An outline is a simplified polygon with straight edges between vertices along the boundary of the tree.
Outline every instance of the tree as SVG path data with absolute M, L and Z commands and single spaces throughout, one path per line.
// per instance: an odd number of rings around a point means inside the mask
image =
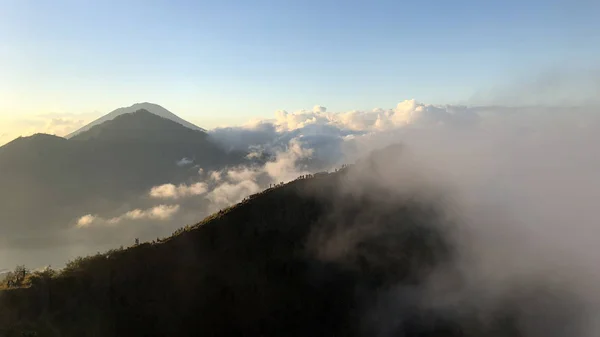
M 8 288 L 19 287 L 23 286 L 26 278 L 30 272 L 29 271 L 25 266 L 21 265 L 16 267 L 14 271 L 8 273 L 6 277 L 6 284 Z
M 45 284 L 47 284 L 52 278 L 56 276 L 56 271 L 54 270 L 49 266 L 42 270 L 31 273 L 28 277 L 27 284 L 33 286 L 39 286 Z

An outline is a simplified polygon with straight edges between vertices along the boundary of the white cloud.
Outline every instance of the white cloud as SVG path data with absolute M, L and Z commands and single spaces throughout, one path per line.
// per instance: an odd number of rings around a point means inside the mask
M 235 183 L 226 182 L 218 186 L 207 195 L 207 197 L 211 202 L 210 210 L 213 211 L 221 208 L 226 207 L 241 201 L 245 197 L 260 191 L 261 187 L 253 180 L 246 180 Z
M 182 184 L 177 186 L 172 184 L 166 184 L 158 186 L 152 188 L 149 195 L 153 198 L 164 199 L 177 199 L 192 196 L 196 196 L 201 195 L 207 192 L 208 188 L 206 183 L 199 182 L 189 185 Z
M 228 179 L 234 182 L 239 182 L 247 180 L 255 179 L 257 171 L 250 168 L 244 167 L 242 167 L 242 168 L 230 170 L 226 172 Z
M 137 209 L 130 211 L 126 213 L 120 217 L 114 218 L 109 221 L 117 223 L 125 219 L 138 220 L 142 219 L 163 220 L 169 219 L 172 216 L 179 211 L 180 205 L 159 205 L 152 208 L 144 210 Z M 116 219 L 116 222 L 112 221 Z
M 246 158 L 251 160 L 253 159 L 257 159 L 261 158 L 264 153 L 264 152 L 258 149 L 254 149 L 250 148 L 250 152 L 246 155 Z
M 298 162 L 303 159 L 309 159 L 313 153 L 312 149 L 304 148 L 298 139 L 292 139 L 289 143 L 286 151 L 282 151 L 278 153 L 275 160 L 270 162 L 267 162 L 264 167 L 264 171 L 272 178 L 279 181 L 289 181 L 306 172 L 305 170 L 298 168 Z
M 168 220 L 176 214 L 180 209 L 180 205 L 166 205 L 162 204 L 146 209 L 135 209 L 127 212 L 119 216 L 107 219 L 89 214 L 78 219 L 76 225 L 77 228 L 86 228 L 99 226 L 102 227 L 110 226 L 120 224 L 126 220 L 136 221 L 141 220 L 147 220 L 164 221 Z
M 433 105 L 420 103 L 415 100 L 406 100 L 397 104 L 395 108 L 389 109 L 377 108 L 366 111 L 356 110 L 344 112 L 328 112 L 326 108 L 321 106 L 316 106 L 309 110 L 302 110 L 292 113 L 282 110 L 276 111 L 273 119 L 252 122 L 240 127 L 219 128 L 210 131 L 210 136 L 216 141 L 230 149 L 245 150 L 249 152 L 248 159 L 260 158 L 261 153 L 273 154 L 288 146 L 291 140 L 295 139 L 301 143 L 303 148 L 312 149 L 314 159 L 331 164 L 337 163 L 343 159 L 343 152 L 344 142 L 353 136 L 391 131 L 405 128 L 424 127 L 460 126 L 465 127 L 475 124 L 480 120 L 480 113 L 485 110 L 475 107 L 447 105 Z
M 299 176 L 308 173 L 308 170 L 301 168 L 300 161 L 309 160 L 314 150 L 305 148 L 302 143 L 297 139 L 293 139 L 283 148 L 277 150 L 272 161 L 267 162 L 264 166 L 248 167 L 244 166 L 226 169 L 221 171 L 213 171 L 209 182 L 210 190 L 206 195 L 206 199 L 210 202 L 209 211 L 215 211 L 222 208 L 227 207 L 240 201 L 252 194 L 259 192 L 271 184 L 293 180 Z
M 322 113 L 326 112 L 327 108 L 319 105 L 315 105 L 317 106 L 314 106 L 312 111 L 316 113 Z
M 210 175 L 210 179 L 217 182 L 222 180 L 221 172 L 215 171 L 211 171 L 209 177 Z
M 93 215 L 90 214 L 83 216 L 77 220 L 77 222 L 76 226 L 80 228 L 88 227 L 89 226 L 93 224 L 97 219 L 98 218 Z
M 311 111 L 303 110 L 293 113 L 282 110 L 275 112 L 275 119 L 272 123 L 276 126 L 278 131 L 290 131 L 300 129 L 310 125 L 330 125 L 343 129 L 359 131 L 380 131 L 415 124 L 423 124 L 452 123 L 457 116 L 463 113 L 468 114 L 469 108 L 460 106 L 439 106 L 420 103 L 413 99 L 401 102 L 393 109 L 385 109 L 377 108 L 370 111 L 354 111 L 334 113 L 327 112 L 326 108 L 321 106 L 315 106 Z
M 177 164 L 177 166 L 183 167 L 181 166 L 186 166 L 192 164 L 194 161 L 191 159 L 187 158 L 183 158 L 175 164 Z

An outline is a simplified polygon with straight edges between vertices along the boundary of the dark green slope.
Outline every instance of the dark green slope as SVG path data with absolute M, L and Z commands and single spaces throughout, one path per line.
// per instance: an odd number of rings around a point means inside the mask
M 14 287 L 0 292 L 0 336 L 256 336 L 303 336 L 491 337 L 582 336 L 581 305 L 567 289 L 550 287 L 551 283 L 524 281 L 511 287 L 504 299 L 498 292 L 487 293 L 470 282 L 465 283 L 456 264 L 457 253 L 452 242 L 454 225 L 437 196 L 392 190 L 381 179 L 380 171 L 395 169 L 394 158 L 401 157 L 402 147 L 390 147 L 371 156 L 352 167 L 332 174 L 321 174 L 267 190 L 158 242 L 146 243 L 73 261 L 59 275 L 41 274 L 29 278 L 25 287 Z M 436 281 L 435 293 L 425 286 L 433 274 Z
M 346 171 L 292 182 L 257 195 L 159 243 L 146 243 L 121 251 L 114 251 L 73 263 L 58 277 L 36 283 L 32 288 L 11 290 L 0 293 L 0 326 L 17 331 L 37 331 L 38 336 L 361 336 L 372 332 L 364 317 L 375 304 L 376 293 L 397 285 L 413 286 L 419 284 L 434 266 L 452 258 L 451 250 L 440 231 L 443 224 L 434 205 L 399 198 L 394 192 L 375 187 L 363 192 L 342 192 L 342 188 L 357 181 Z M 362 228 L 367 231 L 339 254 L 335 253 L 337 234 Z M 436 320 L 434 332 L 445 332 L 455 337 L 453 325 Z M 403 326 L 404 331 L 412 331 L 424 331 L 420 324 Z M 421 318 L 428 320 L 435 316 L 427 314 Z M 397 198 L 397 202 L 380 202 Z M 420 336 L 438 336 L 433 333 Z

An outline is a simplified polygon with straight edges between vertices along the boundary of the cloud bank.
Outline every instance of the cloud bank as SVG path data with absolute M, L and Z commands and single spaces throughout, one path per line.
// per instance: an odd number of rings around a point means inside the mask
M 587 128 L 597 126 L 598 118 L 594 115 L 600 105 L 569 106 L 563 107 L 530 106 L 520 107 L 494 106 L 436 105 L 420 103 L 413 99 L 401 102 L 393 109 L 376 108 L 369 111 L 328 112 L 325 108 L 318 106 L 310 110 L 303 110 L 292 113 L 285 111 L 277 111 L 272 119 L 258 120 L 239 127 L 218 128 L 209 131 L 211 138 L 226 148 L 249 151 L 254 158 L 280 152 L 294 139 L 302 148 L 312 152 L 310 165 L 315 170 L 330 167 L 356 159 L 371 149 L 388 144 L 398 139 L 400 133 L 409 133 L 416 134 L 418 130 L 445 131 L 454 130 L 469 133 L 475 130 L 495 129 L 497 133 L 503 126 L 509 133 L 522 132 L 533 132 L 547 128 L 556 128 L 562 125 L 580 125 Z
M 420 103 L 413 99 L 401 102 L 394 109 L 386 109 L 378 108 L 368 111 L 329 112 L 323 106 L 317 106 L 310 110 L 302 110 L 292 113 L 282 110 L 275 112 L 275 118 L 255 121 L 239 127 L 217 128 L 209 131 L 211 138 L 228 149 L 245 150 L 250 151 L 251 156 L 258 157 L 262 154 L 280 151 L 288 145 L 290 141 L 295 140 L 304 148 L 313 151 L 313 165 L 331 166 L 344 160 L 346 140 L 374 133 L 387 132 L 408 127 L 468 126 L 478 122 L 480 117 L 478 108 L 462 106 L 439 106 Z

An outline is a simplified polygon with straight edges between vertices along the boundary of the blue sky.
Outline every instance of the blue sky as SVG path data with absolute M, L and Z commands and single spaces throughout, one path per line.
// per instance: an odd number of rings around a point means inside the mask
M 476 93 L 513 80 L 519 76 L 563 65 L 593 65 L 600 57 L 600 3 L 590 0 L 474 1 L 470 0 L 442 1 L 334 1 L 326 0 L 284 1 L 98 0 L 0 0 L 0 117 L 6 120 L 21 115 L 55 113 L 103 113 L 141 101 L 155 102 L 182 116 L 204 126 L 223 121 L 240 122 L 257 116 L 270 117 L 278 108 L 292 111 L 321 104 L 335 111 L 394 107 L 400 101 L 413 98 L 426 103 L 468 103 Z

